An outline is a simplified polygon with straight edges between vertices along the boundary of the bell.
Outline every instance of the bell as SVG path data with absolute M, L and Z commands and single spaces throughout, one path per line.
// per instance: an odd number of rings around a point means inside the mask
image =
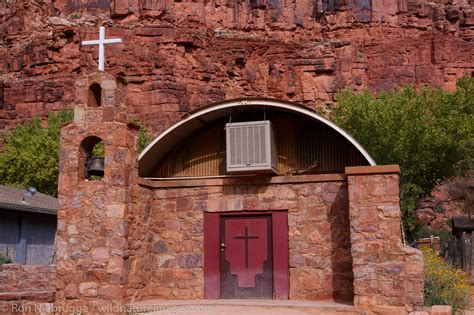
M 103 176 L 104 174 L 104 158 L 102 157 L 92 157 L 89 162 L 88 165 L 87 170 L 87 174 L 89 177 L 92 176 Z

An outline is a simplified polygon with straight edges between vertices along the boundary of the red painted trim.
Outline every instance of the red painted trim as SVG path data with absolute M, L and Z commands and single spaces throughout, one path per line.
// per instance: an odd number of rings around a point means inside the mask
M 274 290 L 274 299 L 283 300 L 289 298 L 289 255 L 288 232 L 288 213 L 282 211 L 272 213 L 273 248 L 273 268 Z
M 399 165 L 379 165 L 377 166 L 360 166 L 346 167 L 345 170 L 345 174 L 348 175 L 363 175 L 376 174 L 395 173 L 399 174 L 400 173 L 400 169 Z
M 220 255 L 219 248 L 220 250 L 219 237 L 219 224 L 220 217 L 219 213 L 215 213 L 205 212 L 204 215 L 204 295 L 205 299 L 220 299 Z
M 229 216 L 256 215 L 267 215 L 275 213 L 277 211 L 273 211 L 264 210 L 260 211 L 231 211 L 219 212 L 220 216 Z M 281 212 L 287 212 L 282 210 L 281 210 Z

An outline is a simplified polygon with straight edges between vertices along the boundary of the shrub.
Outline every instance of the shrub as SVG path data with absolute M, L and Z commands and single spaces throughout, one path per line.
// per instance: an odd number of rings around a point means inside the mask
M 469 288 L 467 276 L 461 269 L 452 267 L 432 250 L 432 249 L 426 248 L 422 249 L 424 258 L 425 280 L 424 294 L 425 306 L 438 305 L 451 305 L 453 308 L 453 313 L 462 310 L 467 305 L 469 297 Z
M 11 258 L 2 254 L 0 254 L 0 265 L 5 264 L 12 263 L 12 262 Z
M 144 123 L 136 118 L 133 118 L 129 121 L 138 125 L 139 126 L 138 135 L 138 151 L 139 153 L 143 151 L 154 139 L 154 138 L 150 133 L 148 129 Z

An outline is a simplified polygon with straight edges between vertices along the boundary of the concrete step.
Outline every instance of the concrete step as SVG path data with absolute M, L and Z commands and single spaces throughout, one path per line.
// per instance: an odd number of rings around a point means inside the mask
M 147 300 L 127 305 L 127 309 L 130 314 L 157 315 L 174 314 L 216 315 L 245 315 L 249 314 L 262 315 L 277 315 L 284 314 L 299 315 L 318 314 L 331 315 L 354 314 L 366 314 L 366 312 L 355 308 L 352 304 L 340 303 L 329 301 L 311 301 L 289 300 L 269 300 L 247 299 L 231 300 L 233 299 L 224 299 L 222 300 Z

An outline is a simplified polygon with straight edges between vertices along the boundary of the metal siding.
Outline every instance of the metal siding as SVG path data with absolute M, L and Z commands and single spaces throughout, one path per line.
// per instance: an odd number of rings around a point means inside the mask
M 26 237 L 26 264 L 42 264 L 46 265 L 54 263 L 53 259 L 54 253 L 54 243 L 56 228 L 56 216 L 33 214 L 23 215 L 23 219 L 28 225 L 28 231 Z
M 225 149 L 221 145 L 226 143 L 220 139 L 224 134 L 222 125 L 201 131 L 197 137 L 191 137 L 175 147 L 160 163 L 154 176 L 160 177 L 181 176 L 179 177 L 194 176 L 201 176 L 195 174 L 206 174 L 209 176 L 219 175 L 222 171 L 222 164 L 225 164 L 225 153 Z
M 29 225 L 27 220 L 25 220 L 25 218 L 28 214 L 27 213 L 23 213 L 20 218 L 21 218 L 20 237 L 18 244 L 17 244 L 15 261 L 21 264 L 25 264 L 26 262 L 26 254 L 27 246 L 26 248 L 27 241 L 28 229 Z
M 12 211 L 2 209 L 0 212 L 0 254 L 6 255 L 15 261 L 16 255 L 16 247 L 20 239 L 20 227 L 21 223 L 20 218 L 20 213 Z

